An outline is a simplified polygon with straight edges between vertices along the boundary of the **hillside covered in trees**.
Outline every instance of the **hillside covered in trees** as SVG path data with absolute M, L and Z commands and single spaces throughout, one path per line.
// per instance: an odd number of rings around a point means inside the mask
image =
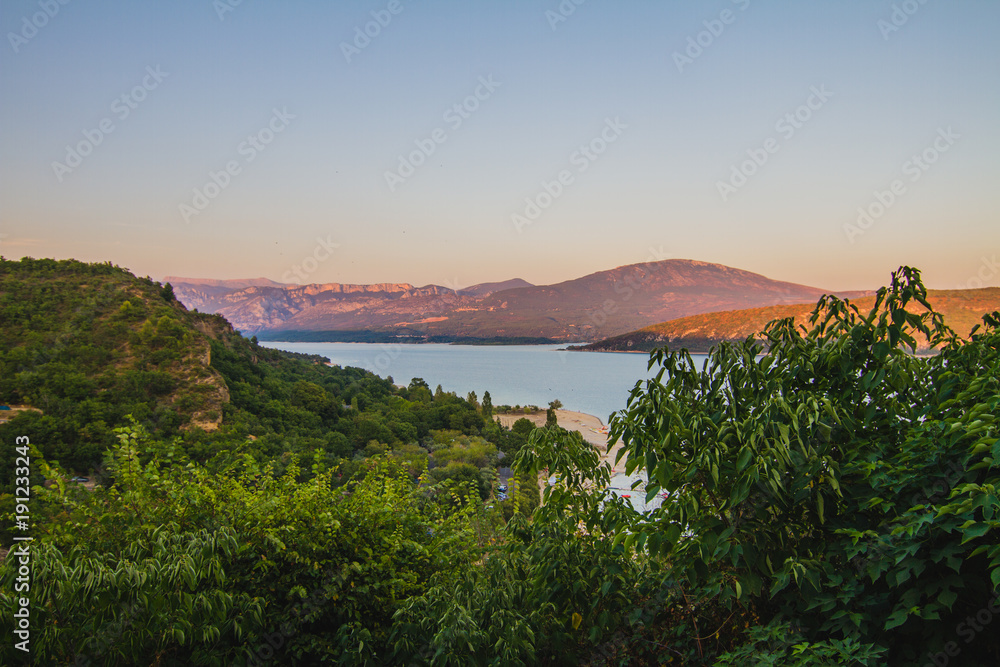
M 769 353 L 754 339 L 719 346 L 700 369 L 686 353 L 656 352 L 650 359 L 662 372 L 637 386 L 611 425 L 612 438 L 622 439 L 628 470 L 647 473 L 647 495 L 667 494 L 661 508 L 643 516 L 605 490 L 611 469 L 577 433 L 519 423 L 509 431 L 494 424 L 487 396 L 461 398 L 414 378 L 404 389 L 358 369 L 328 367 L 321 359 L 267 350 L 233 332 L 221 318 L 185 311 L 165 287 L 106 264 L 26 260 L 0 263 L 3 401 L 27 408 L 0 426 L 0 508 L 10 516 L 17 486 L 30 486 L 31 590 L 13 593 L 19 565 L 10 555 L 0 565 L 0 625 L 13 628 L 22 595 L 31 601 L 31 658 L 37 664 L 139 665 L 376 664 L 491 665 L 541 664 L 840 665 L 997 664 L 1000 645 L 988 624 L 999 611 L 1000 547 L 997 540 L 1000 439 L 1000 312 L 964 340 L 936 314 L 916 271 L 902 268 L 866 311 L 831 296 L 819 301 L 803 330 L 787 319 L 770 324 L 764 334 Z M 495 492 L 500 463 L 513 469 L 509 501 Z M 0 663 L 21 664 L 29 657 L 10 642 L 0 645 Z M 85 471 L 100 482 L 91 490 L 68 479 Z M 941 349 L 933 358 L 913 355 L 921 340 Z M 538 476 L 553 477 L 538 504 Z
M 0 261 L 0 400 L 26 408 L 14 421 L 0 425 L 0 433 L 26 435 L 40 444 L 44 457 L 80 474 L 99 468 L 102 454 L 116 442 L 115 430 L 133 418 L 156 440 L 176 438 L 185 454 L 204 462 L 239 443 L 261 461 L 292 454 L 324 455 L 324 466 L 353 459 L 368 448 L 404 446 L 432 440 L 432 431 L 443 431 L 483 438 L 513 454 L 524 439 L 510 438 L 484 416 L 473 394 L 468 401 L 414 378 L 405 389 L 361 369 L 330 367 L 322 357 L 295 354 L 264 348 L 238 334 L 221 317 L 188 311 L 174 298 L 171 289 L 109 265 L 49 260 Z M 4 469 L 0 484 L 9 484 L 9 471 Z

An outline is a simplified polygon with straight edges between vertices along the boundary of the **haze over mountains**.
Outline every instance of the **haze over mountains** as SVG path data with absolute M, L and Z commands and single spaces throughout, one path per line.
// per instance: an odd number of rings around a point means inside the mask
M 167 277 L 180 301 L 188 307 L 223 315 L 239 330 L 273 340 L 372 340 L 373 334 L 389 339 L 406 340 L 547 339 L 563 342 L 598 340 L 676 318 L 715 311 L 788 304 L 813 303 L 828 290 L 781 281 L 731 267 L 692 260 L 672 259 L 624 266 L 552 285 L 536 286 L 519 279 L 476 285 L 458 290 L 435 285 L 416 287 L 408 283 L 284 285 L 263 278 L 231 281 Z M 844 291 L 841 296 L 859 296 L 865 293 Z

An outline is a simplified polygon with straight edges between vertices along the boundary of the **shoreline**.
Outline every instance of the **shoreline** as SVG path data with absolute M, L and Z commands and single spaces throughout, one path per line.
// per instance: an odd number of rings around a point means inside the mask
M 556 409 L 557 424 L 567 430 L 580 432 L 585 440 L 597 449 L 601 463 L 606 462 L 612 467 L 612 475 L 625 472 L 625 457 L 616 465 L 614 460 L 623 444 L 619 441 L 608 451 L 608 435 L 598 431 L 605 426 L 600 418 L 586 413 L 563 409 Z M 493 418 L 508 429 L 519 419 L 526 418 L 537 426 L 544 426 L 546 419 L 546 411 L 541 411 L 533 415 L 519 414 L 495 414 Z
M 543 347 L 557 345 L 568 345 L 552 351 L 561 352 L 579 352 L 617 354 L 641 354 L 648 355 L 650 351 L 640 350 L 593 350 L 576 347 L 577 344 L 554 340 L 549 342 L 519 342 L 513 339 L 509 340 L 494 342 L 474 341 L 470 342 L 456 341 L 398 340 L 384 340 L 362 341 L 350 340 L 346 341 L 328 340 L 323 341 L 264 339 L 259 343 L 280 344 L 328 344 L 367 345 L 384 345 L 388 344 L 411 345 L 433 345 L 479 347 L 529 347 Z M 707 354 L 707 352 L 690 352 L 694 354 Z M 592 343 L 581 343 L 578 345 L 589 345 Z

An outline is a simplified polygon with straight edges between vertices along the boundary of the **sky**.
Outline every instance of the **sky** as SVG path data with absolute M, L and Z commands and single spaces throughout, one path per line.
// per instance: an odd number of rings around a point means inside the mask
M 3 0 L 0 11 L 0 254 L 113 262 L 139 275 L 220 278 L 265 277 L 283 282 L 404 283 L 456 286 L 518 278 L 546 285 L 626 264 L 676 257 L 715 262 L 794 282 L 837 290 L 878 288 L 900 264 L 919 267 L 931 288 L 1000 285 L 1000 39 L 1000 2 L 985 0 L 706 1 L 566 0 L 183 1 Z

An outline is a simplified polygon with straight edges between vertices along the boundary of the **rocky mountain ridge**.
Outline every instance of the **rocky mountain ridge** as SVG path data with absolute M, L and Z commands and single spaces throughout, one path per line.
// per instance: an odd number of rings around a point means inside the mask
M 323 332 L 340 332 L 334 340 L 343 340 L 344 332 L 375 332 L 404 339 L 544 339 L 569 342 L 594 341 L 678 317 L 714 311 L 785 304 L 812 303 L 828 290 L 775 280 L 745 270 L 694 260 L 672 259 L 618 267 L 552 285 L 535 286 L 520 280 L 491 283 L 455 290 L 435 285 L 416 287 L 408 283 L 279 285 L 229 285 L 175 278 L 171 282 L 179 299 L 189 307 L 223 315 L 239 330 L 272 339 L 309 332 L 314 340 Z

